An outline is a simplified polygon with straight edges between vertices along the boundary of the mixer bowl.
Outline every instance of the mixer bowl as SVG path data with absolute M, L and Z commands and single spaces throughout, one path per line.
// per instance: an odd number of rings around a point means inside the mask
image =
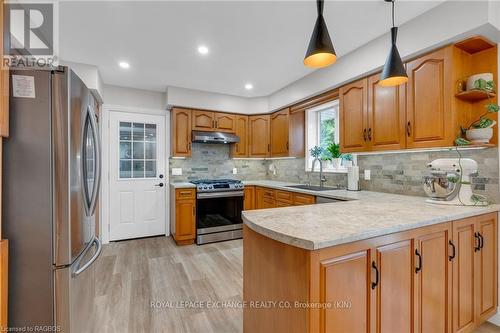
M 426 194 L 430 197 L 436 200 L 450 200 L 455 197 L 458 192 L 460 188 L 460 175 L 456 173 L 452 173 L 442 172 L 436 171 L 438 172 L 432 172 L 430 176 L 424 176 L 423 187 Z

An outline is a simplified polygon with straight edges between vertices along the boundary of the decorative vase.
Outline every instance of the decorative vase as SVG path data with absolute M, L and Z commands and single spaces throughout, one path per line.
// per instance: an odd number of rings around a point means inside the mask
M 493 74 L 491 73 L 479 73 L 481 74 L 476 74 L 471 76 L 467 79 L 467 83 L 466 86 L 467 90 L 473 90 L 474 88 L 474 84 L 477 80 L 482 79 L 486 81 L 493 81 Z
M 342 159 L 340 158 L 333 158 L 332 161 L 332 165 L 334 169 L 339 169 L 341 167 Z
M 467 130 L 466 132 L 466 136 L 467 140 L 471 141 L 472 144 L 488 144 L 493 135 L 493 129 L 494 128 L 490 127 L 488 128 L 479 128 L 475 129 L 475 128 Z

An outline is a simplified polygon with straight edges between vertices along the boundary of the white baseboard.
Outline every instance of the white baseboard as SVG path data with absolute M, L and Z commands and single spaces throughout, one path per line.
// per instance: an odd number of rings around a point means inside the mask
M 497 314 L 496 314 L 489 319 L 487 320 L 491 323 L 497 326 L 500 326 L 500 314 L 499 310 L 500 310 L 498 307 L 497 309 Z

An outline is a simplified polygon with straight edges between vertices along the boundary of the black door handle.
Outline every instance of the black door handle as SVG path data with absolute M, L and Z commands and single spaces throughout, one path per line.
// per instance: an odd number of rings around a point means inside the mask
M 479 251 L 481 248 L 481 240 L 479 236 L 479 233 L 477 232 L 473 234 L 475 235 L 474 236 L 477 241 L 477 246 L 475 246 L 474 251 L 475 252 Z
M 373 289 L 375 289 L 379 282 L 379 271 L 377 267 L 375 262 L 373 260 L 372 263 L 372 268 L 375 269 L 375 274 L 376 272 L 375 278 L 376 278 L 375 282 L 372 282 L 371 287 Z
M 479 249 L 482 249 L 484 246 L 484 238 L 483 236 L 479 231 L 478 234 L 480 242 Z
M 449 261 L 451 261 L 455 258 L 456 254 L 456 250 L 455 246 L 451 240 L 449 240 L 449 245 L 451 245 L 452 249 L 452 255 L 449 256 Z
M 419 259 L 418 261 L 418 265 L 415 269 L 415 273 L 417 273 L 422 270 L 422 257 L 418 250 L 419 249 L 415 249 L 415 254 L 418 258 Z
M 165 185 L 162 183 L 158 183 L 160 184 L 156 184 L 154 185 L 158 187 L 162 187 Z

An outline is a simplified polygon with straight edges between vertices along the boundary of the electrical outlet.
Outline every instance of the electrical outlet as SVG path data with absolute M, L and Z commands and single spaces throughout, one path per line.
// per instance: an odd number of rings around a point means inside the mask
M 364 170 L 364 179 L 366 180 L 370 180 L 371 178 L 371 170 Z
M 182 168 L 172 168 L 172 175 L 175 176 L 181 176 L 182 174 Z
M 237 174 L 237 168 L 233 168 L 232 171 L 233 174 Z

